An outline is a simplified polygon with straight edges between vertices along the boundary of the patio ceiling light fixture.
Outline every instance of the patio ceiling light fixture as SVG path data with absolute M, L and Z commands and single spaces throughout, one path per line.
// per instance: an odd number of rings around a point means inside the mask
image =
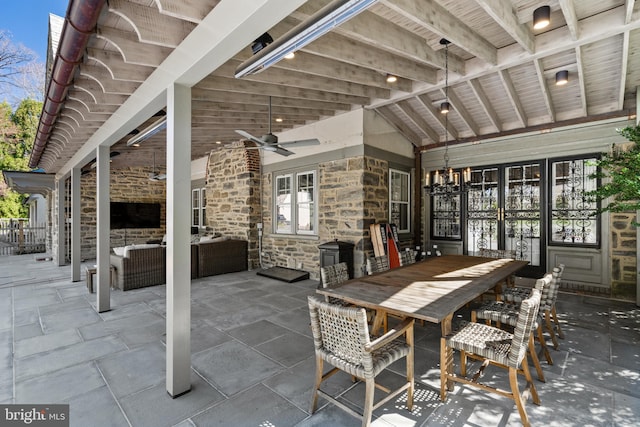
M 555 77 L 556 83 L 558 86 L 567 84 L 569 79 L 569 71 L 567 70 L 562 70 L 557 72 Z
M 444 158 L 444 167 L 440 170 L 435 171 L 433 182 L 430 180 L 431 172 L 427 170 L 426 177 L 425 188 L 428 195 L 435 196 L 441 196 L 447 201 L 453 200 L 454 196 L 466 191 L 471 181 L 471 171 L 469 167 L 462 171 L 462 180 L 465 185 L 461 185 L 460 178 L 460 173 L 454 171 L 449 166 L 448 139 L 448 114 L 451 110 L 448 94 L 449 89 L 448 84 L 448 46 L 451 42 L 444 38 L 439 41 L 445 48 L 445 100 L 440 107 L 440 112 L 445 115 L 444 126 L 445 135 L 444 138 L 445 147 Z
M 542 29 L 546 27 L 550 24 L 550 6 L 542 6 L 534 10 L 533 15 L 533 28 L 537 30 Z
M 236 69 L 235 77 L 239 78 L 260 72 L 278 62 L 287 55 L 300 49 L 336 27 L 347 21 L 379 0 L 336 0 L 319 10 L 307 20 L 296 26 L 268 46 L 261 50 L 248 60 L 243 63 Z
M 166 116 L 159 119 L 152 124 L 148 127 L 138 133 L 128 140 L 127 146 L 136 146 L 141 142 L 149 138 L 157 133 L 162 130 L 166 128 Z

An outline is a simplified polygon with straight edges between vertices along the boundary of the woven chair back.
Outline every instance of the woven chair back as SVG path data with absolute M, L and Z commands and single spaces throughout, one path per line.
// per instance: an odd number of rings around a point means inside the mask
M 309 303 L 312 333 L 316 350 L 331 355 L 331 359 L 339 359 L 357 365 L 361 365 L 365 368 L 365 372 L 373 372 L 373 361 L 370 353 L 364 351 L 365 346 L 370 343 L 366 312 L 364 308 L 336 306 L 310 297 Z M 339 366 L 338 360 L 333 360 L 332 364 Z
M 416 262 L 415 257 L 415 252 L 411 250 L 407 250 L 405 251 L 400 252 L 400 262 L 402 266 L 412 264 Z
M 540 304 L 541 293 L 538 289 L 534 289 L 530 297 L 522 301 L 516 325 L 514 331 L 508 361 L 508 365 L 514 368 L 518 368 L 527 352 L 529 338 L 536 321 Z
M 324 288 L 331 288 L 336 286 L 348 280 L 349 280 L 348 269 L 348 265 L 344 262 L 324 267 L 321 268 L 321 274 L 322 284 Z
M 389 265 L 389 258 L 385 255 L 383 256 L 375 257 L 371 257 L 367 259 L 367 271 L 370 275 L 375 273 L 384 271 L 389 270 L 390 266 Z

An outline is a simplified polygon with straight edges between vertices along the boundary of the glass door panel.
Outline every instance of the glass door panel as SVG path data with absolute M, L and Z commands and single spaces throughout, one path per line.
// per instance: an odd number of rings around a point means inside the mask
M 505 226 L 504 240 L 506 249 L 515 251 L 517 259 L 530 261 L 530 267 L 542 267 L 542 238 L 541 234 L 543 230 L 541 212 L 541 167 L 539 163 L 509 166 L 504 168 L 504 202 L 503 218 Z
M 499 207 L 500 203 L 499 178 L 499 169 L 495 168 L 477 169 L 472 170 L 471 175 L 471 182 L 468 193 L 467 214 L 467 225 L 466 229 L 467 239 L 467 253 L 470 255 L 476 255 L 480 249 L 498 249 L 500 241 Z
M 434 195 L 432 198 L 432 223 L 431 227 L 433 239 L 459 239 L 462 237 L 461 232 L 461 217 L 460 212 L 461 202 L 461 197 L 459 193 L 452 195 Z
M 466 254 L 477 255 L 480 249 L 513 250 L 517 259 L 529 261 L 530 265 L 518 273 L 525 276 L 538 277 L 544 272 L 545 262 L 543 242 L 544 225 L 542 219 L 541 187 L 543 183 L 541 173 L 542 167 L 540 163 L 525 164 L 472 169 L 471 182 L 467 196 L 466 225 Z

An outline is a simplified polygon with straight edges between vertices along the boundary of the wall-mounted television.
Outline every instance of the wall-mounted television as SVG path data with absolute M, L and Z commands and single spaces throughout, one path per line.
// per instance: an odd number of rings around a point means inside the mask
M 110 215 L 111 229 L 142 228 L 161 228 L 161 203 L 143 203 L 121 202 L 110 202 Z

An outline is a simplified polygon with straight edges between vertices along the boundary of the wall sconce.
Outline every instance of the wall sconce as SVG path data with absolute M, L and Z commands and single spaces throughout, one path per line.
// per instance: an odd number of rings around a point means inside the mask
M 556 85 L 561 86 L 559 85 L 564 85 L 568 83 L 569 71 L 567 70 L 561 70 L 556 73 L 556 78 L 555 76 L 556 81 Z
M 550 23 L 550 6 L 542 6 L 534 10 L 533 17 L 533 28 L 537 30 L 547 27 Z

